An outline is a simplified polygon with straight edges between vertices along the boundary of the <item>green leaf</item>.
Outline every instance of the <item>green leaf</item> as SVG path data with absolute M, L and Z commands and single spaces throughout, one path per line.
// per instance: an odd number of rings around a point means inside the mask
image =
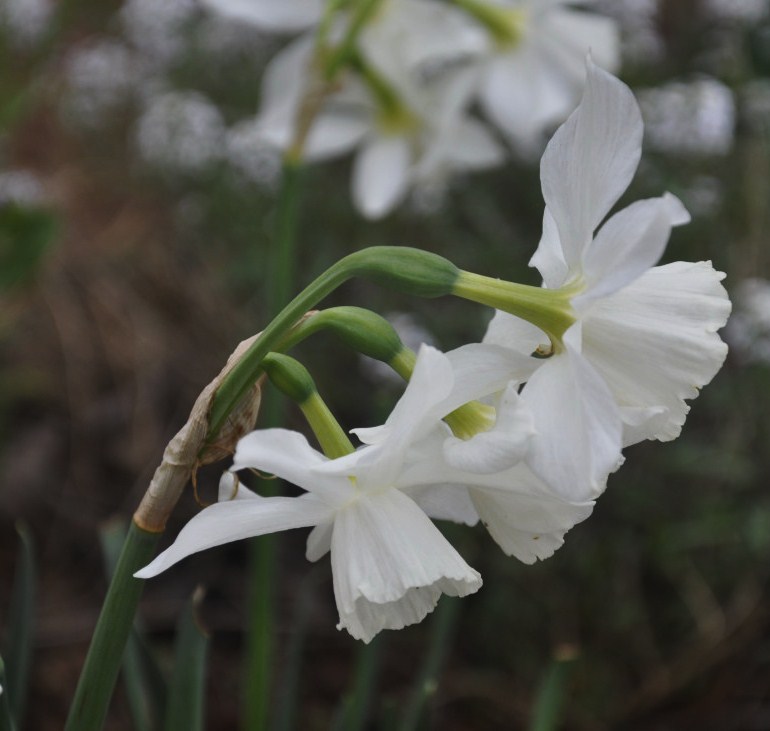
M 177 629 L 174 666 L 171 681 L 164 728 L 168 731 L 202 731 L 204 723 L 204 702 L 206 663 L 208 647 L 208 635 L 201 626 L 196 615 L 204 594 L 202 587 L 197 588 L 180 619 Z
M 334 731 L 360 731 L 365 727 L 380 668 L 381 650 L 384 640 L 380 635 L 369 643 L 362 646 L 359 652 L 358 659 L 355 671 L 353 687 L 348 695 L 344 698 L 334 726 Z
M 26 283 L 33 277 L 45 253 L 56 237 L 56 219 L 51 213 L 37 209 L 12 204 L 0 206 L 0 290 L 7 290 Z
M 9 628 L 8 645 L 6 653 L 9 679 L 7 688 L 3 686 L 12 715 L 18 725 L 22 725 L 33 645 L 36 576 L 34 546 L 31 534 L 25 525 L 19 523 L 17 530 L 20 540 L 21 549 L 18 557 L 9 613 Z
M 9 695 L 7 691 L 7 683 L 5 671 L 5 666 L 1 657 L 0 658 L 0 731 L 15 731 L 16 727 L 14 724 L 9 703 Z
M 133 577 L 134 573 L 147 564 L 154 554 L 160 534 L 145 531 L 132 522 L 120 555 L 92 640 L 69 713 L 65 731 L 98 731 L 102 726 L 107 713 L 115 682 L 121 666 L 126 643 L 131 632 L 134 617 L 145 581 Z
M 434 696 L 438 686 L 438 679 L 445 658 L 451 643 L 451 638 L 459 616 L 460 604 L 459 599 L 447 597 L 443 597 L 433 617 L 432 622 L 429 647 L 419 676 L 414 686 L 399 727 L 400 731 L 415 731 L 419 726 L 430 700 Z
M 122 668 L 122 673 L 134 726 L 137 731 L 148 731 L 153 728 L 157 728 L 163 716 L 165 707 L 166 683 L 150 649 L 143 640 L 143 634 L 139 621 L 135 621 L 126 645 Z M 100 529 L 100 538 L 107 576 L 111 578 L 114 573 L 127 533 L 127 524 L 122 518 L 105 522 Z
M 541 683 L 534 706 L 530 731 L 555 731 L 558 727 L 561 717 L 568 682 L 573 665 L 577 657 L 576 649 L 568 646 L 558 652 Z

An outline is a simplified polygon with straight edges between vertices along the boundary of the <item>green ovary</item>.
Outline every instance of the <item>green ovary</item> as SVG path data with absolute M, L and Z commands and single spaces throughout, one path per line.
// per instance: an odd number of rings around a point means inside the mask
M 444 420 L 450 427 L 454 435 L 460 439 L 467 440 L 480 433 L 488 431 L 496 423 L 496 412 L 493 407 L 474 400 L 460 407 L 446 416 Z

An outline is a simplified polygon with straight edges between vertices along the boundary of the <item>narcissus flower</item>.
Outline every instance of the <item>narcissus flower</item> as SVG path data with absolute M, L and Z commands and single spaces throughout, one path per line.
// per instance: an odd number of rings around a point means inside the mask
M 571 3 L 566 0 L 456 0 L 489 33 L 489 50 L 479 57 L 480 73 L 479 98 L 484 111 L 521 151 L 540 147 L 540 136 L 548 127 L 563 121 L 572 108 L 584 83 L 585 55 L 589 50 L 600 66 L 613 71 L 618 68 L 620 59 L 619 33 L 615 22 L 609 18 L 568 7 Z
M 542 274 L 544 287 L 553 290 L 573 324 L 551 343 L 539 329 L 509 314 L 497 312 L 483 340 L 525 353 L 552 351 L 524 386 L 520 397 L 532 412 L 536 433 L 527 460 L 534 471 L 564 495 L 576 500 L 601 493 L 608 475 L 621 463 L 621 447 L 646 439 L 671 440 L 679 434 L 689 408 L 684 400 L 696 397 L 699 388 L 709 382 L 722 365 L 728 349 L 716 333 L 726 323 L 731 304 L 720 282 L 724 276 L 707 262 L 692 263 L 680 262 L 654 267 L 665 248 L 672 228 L 690 220 L 681 202 L 671 195 L 639 201 L 616 213 L 595 231 L 632 179 L 641 155 L 642 121 L 637 105 L 628 87 L 588 61 L 586 88 L 580 105 L 550 141 L 541 162 L 541 180 L 546 205 L 542 239 L 531 262 Z M 589 495 L 580 491 L 589 484 Z
M 342 626 L 357 638 L 369 641 L 381 629 L 397 629 L 422 620 L 435 606 L 441 594 L 465 596 L 481 587 L 480 575 L 465 562 L 432 523 L 429 516 L 473 524 L 481 517 L 503 550 L 528 562 L 549 556 L 562 543 L 564 532 L 591 513 L 591 503 L 571 504 L 559 498 L 524 467 L 497 474 L 464 473 L 449 466 L 441 456 L 453 437 L 441 417 L 464 401 L 473 388 L 461 376 L 471 372 L 461 364 L 459 381 L 447 355 L 423 346 L 411 381 L 388 421 L 382 428 L 364 430 L 370 444 L 347 456 L 330 460 L 310 447 L 302 435 L 281 428 L 253 432 L 239 441 L 232 470 L 254 468 L 275 474 L 307 491 L 302 496 L 263 498 L 236 484 L 230 472 L 222 480 L 220 502 L 205 509 L 185 526 L 172 546 L 135 575 L 139 578 L 151 578 L 191 553 L 243 538 L 299 527 L 313 527 L 307 543 L 307 559 L 316 560 L 330 550 L 335 596 Z M 486 367 L 481 378 L 498 387 L 512 378 L 511 359 L 501 358 Z

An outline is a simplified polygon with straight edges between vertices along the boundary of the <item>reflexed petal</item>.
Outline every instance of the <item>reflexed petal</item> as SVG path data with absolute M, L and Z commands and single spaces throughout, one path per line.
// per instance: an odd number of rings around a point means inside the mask
M 303 498 L 276 497 L 264 498 L 256 496 L 252 499 L 227 501 L 211 505 L 190 520 L 180 532 L 174 543 L 147 566 L 133 575 L 138 578 L 150 578 L 160 573 L 187 556 L 206 549 L 242 539 L 295 528 L 312 526 L 328 519 L 333 511 L 315 496 L 308 495 Z
M 565 262 L 559 238 L 558 229 L 551 213 L 546 206 L 544 213 L 542 236 L 535 253 L 529 261 L 529 266 L 537 268 L 543 279 L 544 286 L 553 289 L 559 288 L 567 282 L 569 271 Z
M 522 392 L 522 398 L 532 411 L 537 436 L 531 442 L 528 462 L 534 471 L 560 495 L 569 500 L 580 501 L 594 498 L 604 490 L 608 475 L 617 468 L 621 457 L 621 421 L 619 409 L 610 390 L 599 374 L 579 351 L 580 323 L 569 329 L 564 337 L 565 352 L 559 353 L 546 360 L 527 383 Z
M 637 422 L 633 436 L 625 434 L 626 443 L 632 443 L 643 438 L 669 440 L 678 436 L 689 409 L 684 400 L 695 398 L 700 388 L 711 380 L 723 363 L 728 348 L 716 333 L 725 323 L 732 307 L 720 282 L 724 275 L 714 270 L 709 262 L 677 262 L 651 269 L 628 286 L 606 298 L 596 301 L 584 319 L 583 330 L 583 352 L 606 382 L 619 406 L 651 409 L 649 422 L 644 429 Z
M 668 193 L 661 197 L 638 201 L 612 216 L 602 227 L 594 240 L 586 250 L 583 261 L 583 275 L 587 290 L 572 300 L 574 306 L 579 309 L 592 301 L 616 291 L 633 281 L 655 264 L 663 253 L 667 244 L 672 226 L 685 224 L 691 219 L 679 199 Z
M 290 32 L 302 30 L 315 24 L 321 17 L 324 0 L 201 0 L 204 6 L 227 17 L 252 24 L 264 30 L 275 32 Z
M 507 387 L 496 409 L 497 417 L 495 425 L 488 431 L 480 433 L 465 441 L 452 436 L 445 441 L 443 449 L 444 457 L 449 465 L 461 471 L 486 473 L 499 472 L 509 468 L 523 459 L 527 452 L 530 441 L 535 433 L 532 416 L 528 409 L 522 402 L 517 392 L 517 387 L 515 383 Z
M 636 170 L 641 155 L 642 123 L 640 111 L 631 91 L 626 85 L 594 65 L 589 58 L 585 91 L 577 109 L 557 131 L 549 143 L 541 161 L 541 180 L 545 201 L 557 225 L 565 260 L 572 271 L 578 269 L 583 250 L 591 240 L 594 230 L 628 186 Z
M 409 181 L 409 171 L 411 164 L 411 154 L 407 139 L 400 137 L 380 137 L 364 146 L 355 158 L 352 183 L 353 197 L 356 206 L 361 213 L 368 218 L 374 219 L 382 217 L 395 207 L 407 192 Z
M 353 637 L 369 642 L 381 629 L 399 629 L 422 620 L 435 606 L 442 593 L 454 596 L 465 596 L 481 587 L 480 575 L 468 566 L 414 502 L 398 490 L 390 489 L 355 501 L 337 514 L 332 540 L 332 563 L 334 590 L 340 617 L 340 627 L 345 627 Z
M 329 462 L 325 456 L 311 448 L 304 436 L 294 431 L 277 429 L 257 430 L 248 434 L 239 441 L 233 459 L 232 471 L 251 468 L 273 474 L 317 495 L 332 504 L 347 500 L 350 490 L 347 481 L 316 471 L 316 468 Z

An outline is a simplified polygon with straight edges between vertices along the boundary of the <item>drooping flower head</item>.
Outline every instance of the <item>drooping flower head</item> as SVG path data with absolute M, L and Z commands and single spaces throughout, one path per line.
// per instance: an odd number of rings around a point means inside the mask
M 716 333 L 726 323 L 731 304 L 720 281 L 724 276 L 707 262 L 689 263 L 681 262 L 655 267 L 665 248 L 672 228 L 690 220 L 681 202 L 671 194 L 636 202 L 602 222 L 632 179 L 641 155 L 642 119 L 629 87 L 587 60 L 587 84 L 580 105 L 550 141 L 541 162 L 541 181 L 546 204 L 542 239 L 530 263 L 541 272 L 544 287 L 558 291 L 574 321 L 522 390 L 521 398 L 532 410 L 537 437 L 533 440 L 529 463 L 536 472 L 563 494 L 577 499 L 576 485 L 591 485 L 594 496 L 604 489 L 606 478 L 621 462 L 621 447 L 646 439 L 673 439 L 679 434 L 689 408 L 687 404 L 721 367 L 727 348 Z M 499 311 L 490 325 L 484 341 L 530 353 L 548 339 L 537 327 Z

